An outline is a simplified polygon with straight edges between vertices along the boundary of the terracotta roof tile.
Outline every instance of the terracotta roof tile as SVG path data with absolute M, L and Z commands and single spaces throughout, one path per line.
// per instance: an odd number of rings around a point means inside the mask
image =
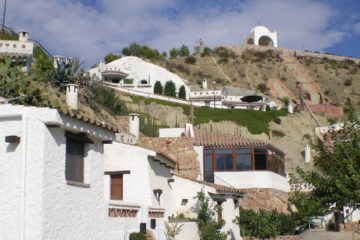
M 271 148 L 283 154 L 285 154 L 279 149 L 278 149 L 270 144 L 258 140 L 252 139 L 242 138 L 244 137 L 234 135 L 217 132 L 213 132 L 204 130 L 196 129 L 195 127 L 194 131 L 195 137 L 195 145 L 209 147 L 244 147 L 248 146 L 267 147 Z
M 118 131 L 117 127 L 114 126 L 110 124 L 96 120 L 97 119 L 89 118 L 89 117 L 79 113 L 74 112 L 76 111 L 64 110 L 58 110 L 60 114 L 66 115 L 67 116 L 81 121 L 89 124 L 94 125 L 101 128 L 117 133 Z

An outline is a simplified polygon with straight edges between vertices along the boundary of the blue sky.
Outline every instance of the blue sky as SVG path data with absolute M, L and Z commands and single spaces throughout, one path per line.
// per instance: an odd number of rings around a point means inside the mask
M 244 37 L 259 23 L 278 32 L 279 46 L 292 49 L 304 49 L 331 52 L 338 55 L 360 57 L 360 0 L 220 0 L 71 0 L 12 0 L 8 3 L 6 24 L 17 31 L 25 30 L 31 33 L 30 37 L 39 40 L 53 55 L 79 56 L 87 66 L 97 62 L 109 52 L 120 53 L 121 49 L 133 42 L 145 44 L 163 51 L 185 44 L 191 48 L 197 39 L 202 38 L 207 45 L 211 47 L 223 45 L 243 45 Z

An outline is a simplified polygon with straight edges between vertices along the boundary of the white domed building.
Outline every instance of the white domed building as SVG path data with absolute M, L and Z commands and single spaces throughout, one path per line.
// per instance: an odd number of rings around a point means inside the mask
M 140 58 L 133 56 L 126 56 L 104 65 L 101 61 L 98 66 L 89 70 L 90 77 L 96 77 L 100 80 L 104 81 L 116 87 L 127 88 L 138 92 L 149 93 L 154 93 L 154 85 L 159 80 L 164 88 L 167 81 L 172 81 L 175 85 L 177 94 L 181 86 L 185 86 L 186 96 L 187 100 L 190 90 L 190 89 L 187 85 L 186 81 L 175 74 L 169 71 L 164 68 L 143 60 Z
M 278 47 L 277 34 L 277 32 L 276 31 L 272 32 L 267 28 L 263 26 L 257 26 L 253 28 L 250 33 L 246 40 L 246 43 L 251 45 L 262 46 L 274 47 Z

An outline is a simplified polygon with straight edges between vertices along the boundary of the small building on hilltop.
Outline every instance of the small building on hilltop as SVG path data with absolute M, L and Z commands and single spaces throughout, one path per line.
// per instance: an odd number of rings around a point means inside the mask
M 0 57 L 2 58 L 9 57 L 13 60 L 12 61 L 16 63 L 22 67 L 22 71 L 28 71 L 31 65 L 32 61 L 34 47 L 34 43 L 28 39 L 29 33 L 23 31 L 19 33 L 19 37 L 18 40 L 0 40 Z
M 250 32 L 246 40 L 246 44 L 248 44 L 258 46 L 278 47 L 277 33 L 276 31 L 272 32 L 267 28 L 263 26 L 255 26 Z

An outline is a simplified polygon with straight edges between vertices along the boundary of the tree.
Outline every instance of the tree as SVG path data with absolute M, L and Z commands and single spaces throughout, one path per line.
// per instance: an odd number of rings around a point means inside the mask
M 184 57 L 185 57 L 189 56 L 190 52 L 189 53 L 189 49 L 186 45 L 182 45 L 179 50 L 179 56 Z
M 175 48 L 170 49 L 170 53 L 169 51 L 170 57 L 172 59 L 177 58 L 179 55 L 179 49 Z
M 162 59 L 165 57 L 156 49 L 150 48 L 149 46 L 145 45 L 141 45 L 136 43 L 132 43 L 127 47 L 123 48 L 122 53 L 123 55 L 128 56 L 134 56 L 143 57 L 149 59 Z
M 188 56 L 186 57 L 184 62 L 188 64 L 195 64 L 196 62 L 196 58 L 193 56 Z
M 241 208 L 239 218 L 238 216 L 237 221 L 240 226 L 241 235 L 263 239 L 267 239 L 271 237 L 275 237 L 279 235 L 292 235 L 294 232 L 294 226 L 290 216 L 283 213 L 279 213 L 275 211 L 268 211 L 261 209 L 257 212 L 251 209 L 246 210 Z
M 104 58 L 104 61 L 106 64 L 116 60 L 120 58 L 120 55 L 117 55 L 112 53 L 108 53 Z
M 310 171 L 305 171 L 297 167 L 296 173 L 291 178 L 291 185 L 294 192 L 292 197 L 293 201 L 299 209 L 304 206 L 311 206 L 313 213 L 317 215 L 342 210 L 344 206 L 350 206 L 356 208 L 356 204 L 360 203 L 360 145 L 359 121 L 356 116 L 353 106 L 349 104 L 349 118 L 345 123 L 342 130 L 337 132 L 330 130 L 329 135 L 332 140 L 330 145 L 326 142 L 320 141 L 314 146 L 317 154 L 314 158 L 314 170 Z
M 196 197 L 198 203 L 197 216 L 196 221 L 199 229 L 200 235 L 200 240 L 224 240 L 227 238 L 226 234 L 221 232 L 221 228 L 226 224 L 224 220 L 217 222 L 215 218 L 216 207 L 211 204 L 209 197 L 206 196 L 203 190 L 199 191 Z
M 182 85 L 179 90 L 178 97 L 179 98 L 186 99 L 186 91 L 184 86 Z
M 164 88 L 164 95 L 169 96 L 177 97 L 176 96 L 176 87 L 173 81 L 169 80 L 171 81 L 167 81 Z
M 156 81 L 154 87 L 154 93 L 157 94 L 163 94 L 163 87 L 160 81 Z

